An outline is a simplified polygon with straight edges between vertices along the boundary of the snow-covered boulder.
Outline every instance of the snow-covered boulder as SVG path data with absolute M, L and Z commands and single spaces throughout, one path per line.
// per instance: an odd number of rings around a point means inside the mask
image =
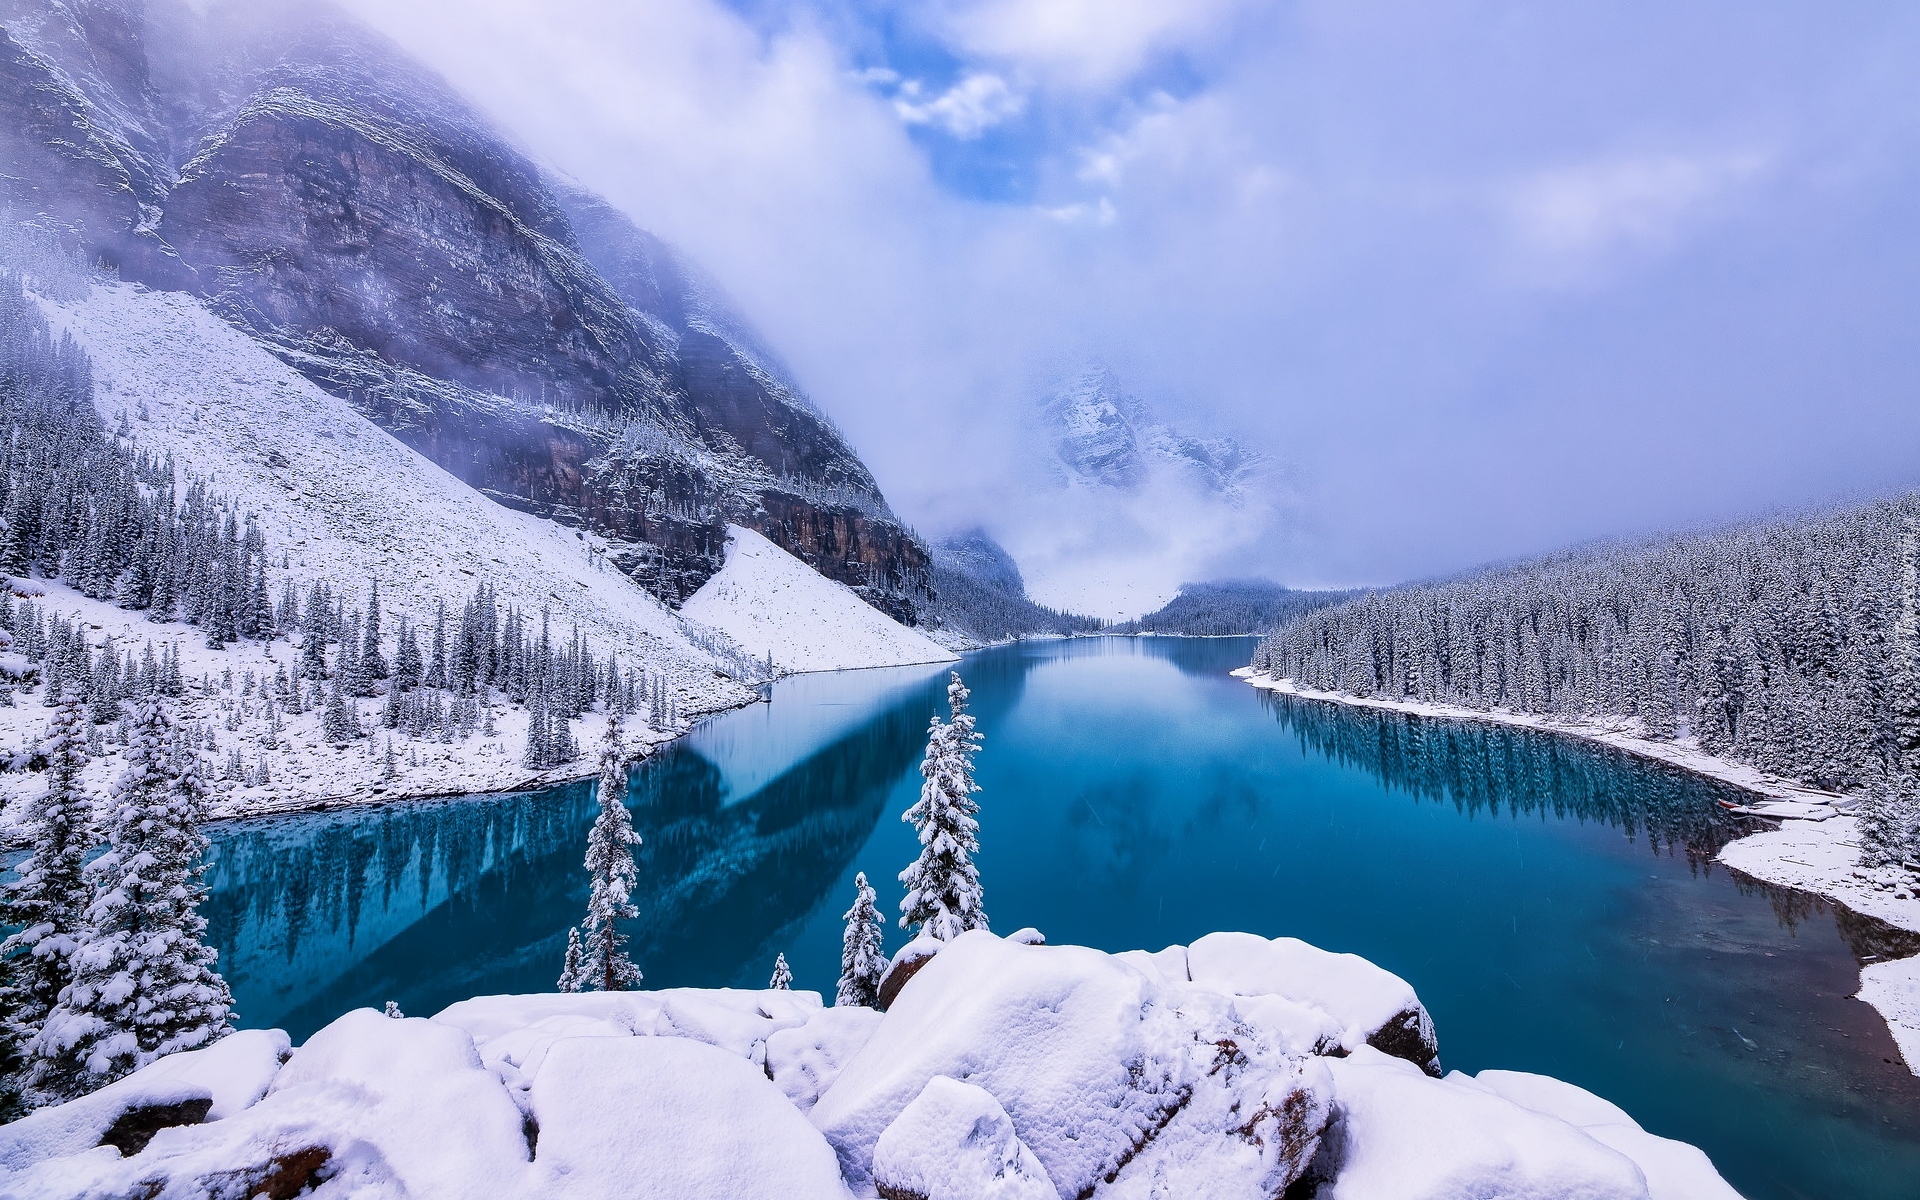
M 592 1032 L 687 1038 L 708 1043 L 759 1064 L 766 1061 L 766 1039 L 779 1030 L 802 1025 L 822 1011 L 821 995 L 812 991 L 680 988 L 655 991 L 563 993 L 481 997 L 452 1004 L 433 1017 L 434 1022 L 459 1028 L 471 1035 L 489 1064 L 504 1057 L 532 1077 L 539 1054 L 554 1038 Z
M 291 1053 L 290 1038 L 281 1030 L 244 1030 L 233 1033 L 209 1046 L 164 1057 L 130 1076 L 128 1081 L 143 1078 L 155 1081 L 176 1080 L 208 1089 L 212 1103 L 205 1120 L 220 1120 L 235 1115 L 262 1099 Z
M 826 578 L 755 531 L 730 524 L 723 567 L 680 606 L 681 617 L 719 630 L 756 659 L 770 658 L 779 669 L 804 672 L 956 661 L 956 655 L 920 632 L 903 625 L 865 602 L 847 586 Z
M 1425 1012 L 1404 982 L 1359 960 L 1291 941 L 1218 934 L 1167 951 L 1112 954 L 972 931 L 938 946 L 886 1011 L 823 1007 L 817 993 L 702 989 L 475 998 L 421 1021 L 356 1010 L 323 1029 L 289 1057 L 284 1034 L 251 1031 L 156 1063 L 94 1095 L 0 1128 L 0 1199 L 334 1195 L 366 1200 L 498 1200 L 510 1196 L 716 1200 L 753 1197 L 1015 1200 L 1275 1200 L 1299 1181 L 1318 1200 L 1738 1200 L 1700 1150 L 1647 1133 L 1619 1108 L 1568 1083 L 1513 1071 L 1437 1077 L 1369 1042 L 1399 1014 Z
M 878 1139 L 937 1075 L 981 1087 L 999 1103 L 1062 1196 L 1148 1194 L 1154 1186 L 1221 1199 L 1277 1195 L 1311 1158 L 1327 1113 L 1325 1073 L 1277 1050 L 1269 1040 L 1233 1019 L 1226 999 L 1191 989 L 1172 989 L 1115 958 L 1087 948 L 1019 945 L 976 930 L 949 941 L 898 996 L 877 1031 L 820 1098 L 810 1116 L 839 1152 L 842 1167 L 855 1187 L 869 1186 Z
M 1719 1175 L 1705 1154 L 1694 1146 L 1646 1132 L 1623 1109 L 1572 1084 L 1543 1075 L 1488 1069 L 1471 1078 L 1472 1082 L 1520 1106 L 1564 1120 L 1597 1141 L 1631 1158 L 1642 1171 L 1652 1200 L 1739 1200 L 1739 1196 Z M 1457 1072 L 1448 1079 L 1466 1079 Z
M 0 1182 L 46 1159 L 82 1153 L 98 1147 L 109 1147 L 112 1155 L 140 1150 L 158 1129 L 168 1125 L 198 1124 L 214 1104 L 212 1093 L 203 1082 L 176 1078 L 157 1078 L 144 1074 L 129 1077 L 68 1103 L 41 1109 L 0 1128 Z
M 1524 1107 L 1459 1075 L 1436 1081 L 1409 1063 L 1363 1045 L 1346 1058 L 1322 1060 L 1334 1076 L 1335 1113 L 1311 1172 L 1322 1181 L 1315 1200 L 1456 1200 L 1461 1197 L 1499 1197 L 1503 1200 L 1651 1200 L 1646 1178 L 1632 1159 L 1557 1117 Z
M 523 1118 L 496 1077 L 483 1067 L 469 1037 L 459 1030 L 422 1020 L 395 1020 L 365 1008 L 349 1013 L 317 1033 L 276 1073 L 265 1098 L 224 1120 L 159 1130 L 141 1152 L 123 1160 L 102 1151 L 48 1162 L 0 1186 L 0 1195 L 52 1199 L 70 1196 L 290 1196 L 323 1178 L 341 1195 L 485 1200 L 518 1189 L 526 1174 L 529 1155 Z M 158 1083 L 193 1089 L 212 1100 L 208 1085 L 163 1078 Z
M 1187 973 L 1194 986 L 1238 997 L 1277 996 L 1320 1010 L 1333 1018 L 1340 1026 L 1340 1048 L 1350 1052 L 1364 1044 L 1411 1062 L 1437 1078 L 1441 1073 L 1435 1027 L 1412 987 L 1399 977 L 1356 955 L 1328 952 L 1294 938 L 1264 939 L 1252 934 L 1223 932 L 1206 935 L 1185 949 Z M 1161 953 L 1171 959 L 1173 948 Z
M 888 1009 L 906 983 L 926 965 L 946 944 L 923 932 L 897 950 L 891 958 L 878 988 L 877 1005 L 882 1010 Z
M 1060 1200 L 1058 1192 L 1033 1153 L 1019 1139 L 1006 1112 L 991 1094 L 976 1086 L 936 1075 L 880 1136 L 875 1148 L 872 1174 L 877 1189 L 884 1200 Z
M 673 1037 L 580 1037 L 558 1040 L 547 1053 L 532 1086 L 532 1114 L 538 1130 L 531 1185 L 520 1194 L 602 1200 L 844 1200 L 847 1196 L 832 1148 L 763 1073 L 739 1056 L 699 1042 Z
M 846 1065 L 872 1037 L 883 1017 L 879 1011 L 861 1006 L 838 1006 L 819 1010 L 802 1025 L 779 1029 L 766 1039 L 765 1067 L 774 1082 L 802 1112 L 809 1111 Z

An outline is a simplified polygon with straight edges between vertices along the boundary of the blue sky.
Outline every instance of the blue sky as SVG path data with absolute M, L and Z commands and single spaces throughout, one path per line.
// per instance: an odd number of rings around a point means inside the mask
M 1092 543 L 1056 536 L 1022 490 L 1023 419 L 1051 369 L 1097 351 L 1183 427 L 1239 436 L 1285 466 L 1277 502 L 1237 514 L 1177 512 L 1117 534 L 1158 549 L 1170 574 L 1266 574 L 1296 583 L 1383 583 L 1600 536 L 1709 521 L 1920 482 L 1920 84 L 1920 7 L 1907 3 L 1772 4 L 1743 0 L 1303 0 L 1297 3 L 1117 0 L 546 0 L 348 1 L 467 91 L 536 156 L 605 193 L 709 266 L 857 443 L 900 510 L 928 531 L 984 519 L 1035 569 Z

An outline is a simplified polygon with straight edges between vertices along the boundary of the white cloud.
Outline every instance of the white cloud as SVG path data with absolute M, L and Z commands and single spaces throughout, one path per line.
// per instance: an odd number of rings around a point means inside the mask
M 1026 98 L 1014 90 L 999 76 L 987 73 L 969 73 L 939 96 L 924 102 L 919 99 L 921 87 L 917 80 L 903 83 L 893 99 L 894 110 L 905 123 L 937 125 L 960 139 L 974 139 L 993 125 L 1017 116 L 1025 110 Z
M 1247 0 L 962 0 L 939 9 L 935 24 L 955 48 L 969 54 L 1014 61 L 1058 82 L 1081 87 L 1098 87 L 1124 79 L 1142 67 L 1156 52 L 1200 47 L 1215 38 Z
M 1521 180 L 1505 197 L 1516 235 L 1525 248 L 1543 257 L 1548 266 L 1577 266 L 1623 247 L 1657 245 L 1668 241 L 1709 208 L 1761 173 L 1769 157 L 1750 150 L 1698 156 L 1668 154 L 1608 159 L 1537 172 Z
M 1127 77 L 1160 53 L 1191 51 L 1198 69 L 1176 101 L 1128 99 L 1129 88 L 1050 98 L 1029 200 L 991 204 L 943 188 L 893 103 L 903 81 L 858 73 L 877 43 L 797 4 L 788 24 L 755 23 L 719 0 L 346 0 L 493 111 L 519 143 L 597 189 L 710 268 L 849 435 L 903 515 L 929 532 L 983 521 L 1014 536 L 1037 518 L 1005 466 L 1020 448 L 1015 417 L 1037 393 L 1028 371 L 1048 354 L 1131 348 L 1130 380 L 1200 411 L 1269 455 L 1312 466 L 1318 530 L 1296 550 L 1263 540 L 1233 570 L 1306 583 L 1384 582 L 1629 527 L 1811 497 L 1838 479 L 1910 477 L 1920 415 L 1906 388 L 1920 360 L 1896 314 L 1915 307 L 1916 94 L 1895 67 L 1920 47 L 1920 27 L 1806 9 L 1760 22 L 1743 0 L 1622 11 L 1607 0 L 1569 0 L 1513 25 L 1499 0 L 1305 0 L 1285 6 L 952 0 L 936 12 L 970 70 L 1000 80 L 1007 92 L 904 97 L 929 120 L 982 120 L 1012 96 Z M 1692 153 L 1595 156 L 1593 147 L 1694 148 Z M 1041 532 L 1078 551 L 1088 541 L 1070 528 Z M 1542 303 L 1541 281 L 1582 282 Z

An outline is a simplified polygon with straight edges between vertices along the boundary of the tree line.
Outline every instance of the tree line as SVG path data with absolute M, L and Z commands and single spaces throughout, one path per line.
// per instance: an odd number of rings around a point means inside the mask
M 1920 506 L 1910 495 L 1838 509 L 1628 543 L 1594 545 L 1448 580 L 1370 593 L 1296 618 L 1262 640 L 1253 667 L 1309 688 L 1357 695 L 1558 717 L 1623 721 L 1651 739 L 1693 738 L 1706 752 L 1823 788 L 1861 792 L 1869 863 L 1920 862 Z

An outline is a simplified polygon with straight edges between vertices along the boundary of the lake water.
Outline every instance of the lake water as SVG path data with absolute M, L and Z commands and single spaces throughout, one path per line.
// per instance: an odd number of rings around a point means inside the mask
M 983 734 L 980 868 L 994 929 L 1038 926 L 1052 942 L 1152 950 L 1222 928 L 1300 937 L 1331 950 L 1357 952 L 1410 980 L 1434 1015 L 1445 1067 L 1532 1070 L 1566 1078 L 1622 1105 L 1651 1131 L 1697 1143 L 1749 1198 L 1913 1198 L 1920 1189 L 1920 1090 L 1875 1012 L 1851 998 L 1862 956 L 1915 953 L 1914 940 L 1801 895 L 1752 884 L 1712 861 L 1739 827 L 1713 804 L 1720 787 L 1586 743 L 1525 731 L 1426 720 L 1273 697 L 1228 676 L 1251 655 L 1251 640 L 1087 639 L 984 650 L 961 663 Z M 208 919 L 244 1023 L 306 1035 L 347 1008 L 393 1000 L 417 1016 L 473 994 L 551 989 L 586 893 L 580 862 L 593 805 L 590 781 L 537 792 L 227 824 L 215 830 Z M 717 718 L 634 771 L 631 804 L 643 838 L 633 950 L 651 986 L 764 986 L 777 951 L 786 953 L 799 987 L 832 991 L 854 872 L 864 870 L 891 912 L 916 841 L 898 817 L 916 796 L 926 723 L 943 703 L 944 670 L 924 668 L 799 677 L 778 684 L 769 703 Z

